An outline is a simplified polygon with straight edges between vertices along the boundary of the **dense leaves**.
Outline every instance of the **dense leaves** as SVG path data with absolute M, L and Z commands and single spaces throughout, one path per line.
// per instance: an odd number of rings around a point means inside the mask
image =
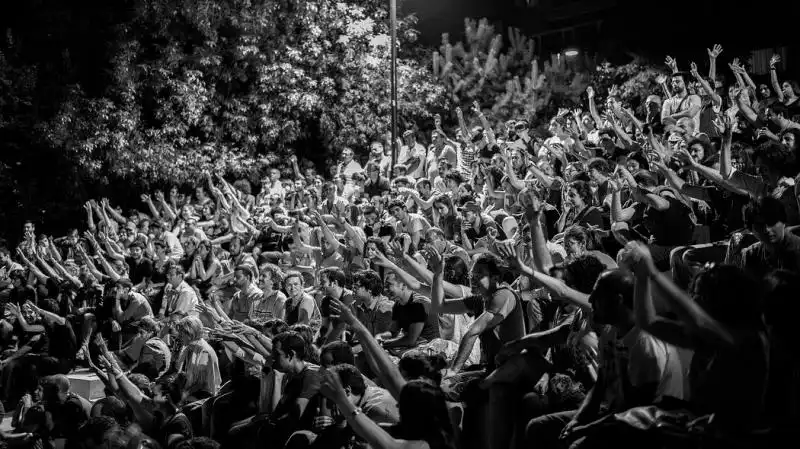
M 53 146 L 65 148 L 89 174 L 111 174 L 147 182 L 170 181 L 187 182 L 206 170 L 228 173 L 237 176 L 252 176 L 265 165 L 275 164 L 296 149 L 320 164 L 347 145 L 360 149 L 387 131 L 390 118 L 388 25 L 386 11 L 367 1 L 364 7 L 351 2 L 262 1 L 234 0 L 141 0 L 131 20 L 119 27 L 118 40 L 113 56 L 113 80 L 102 97 L 89 96 L 77 85 L 44 135 Z M 409 120 L 424 117 L 429 109 L 443 103 L 443 88 L 437 86 L 429 72 L 414 61 L 401 58 L 398 71 L 401 116 Z M 412 20 L 402 23 L 400 37 L 408 36 Z
M 582 69 L 585 65 L 583 60 L 567 60 L 564 56 L 545 58 L 543 64 L 535 53 L 534 42 L 522 35 L 515 29 L 509 29 L 507 42 L 511 45 L 503 52 L 504 40 L 485 19 L 477 21 L 467 19 L 465 23 L 465 42 L 451 43 L 448 34 L 443 35 L 443 41 L 439 51 L 433 54 L 433 70 L 439 80 L 447 89 L 449 98 L 454 104 L 465 108 L 477 100 L 483 109 L 489 109 L 497 119 L 525 118 L 534 121 L 539 117 L 549 116 L 553 108 L 570 106 L 580 103 L 580 97 L 588 83 L 587 71 Z

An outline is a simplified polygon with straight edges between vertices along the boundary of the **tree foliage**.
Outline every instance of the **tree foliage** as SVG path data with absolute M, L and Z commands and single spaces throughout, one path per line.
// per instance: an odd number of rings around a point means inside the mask
M 117 27 L 118 38 L 112 56 L 112 79 L 102 96 L 88 95 L 84 86 L 73 85 L 57 116 L 47 125 L 44 135 L 49 143 L 68 152 L 89 175 L 111 174 L 147 183 L 163 181 L 187 182 L 205 170 L 249 176 L 266 164 L 274 164 L 296 148 L 319 163 L 345 145 L 364 149 L 370 140 L 387 131 L 390 118 L 389 89 L 389 44 L 387 14 L 377 2 L 309 2 L 301 0 L 140 0 L 131 18 Z M 432 107 L 443 104 L 443 92 L 428 71 L 412 59 L 400 58 L 398 73 L 401 115 L 409 120 L 425 116 Z M 412 36 L 413 17 L 402 22 L 400 37 Z
M 634 58 L 634 60 L 625 65 L 614 66 L 606 62 L 597 67 L 592 76 L 592 81 L 598 96 L 604 97 L 613 91 L 625 104 L 636 107 L 635 112 L 641 115 L 647 115 L 644 106 L 647 96 L 652 94 L 663 96 L 663 92 L 656 81 L 657 77 L 666 73 L 660 68 L 647 63 L 639 58 Z
M 536 55 L 533 41 L 512 28 L 508 30 L 508 47 L 504 52 L 505 40 L 484 18 L 478 21 L 466 19 L 464 42 L 451 43 L 448 33 L 443 35 L 441 49 L 433 54 L 433 73 L 447 90 L 449 100 L 455 105 L 465 107 L 477 100 L 482 108 L 491 110 L 496 119 L 526 118 L 533 121 L 537 115 L 544 118 L 558 105 L 562 107 L 580 103 L 580 97 L 588 84 L 588 74 L 583 60 L 568 61 L 565 57 L 552 56 L 542 60 Z

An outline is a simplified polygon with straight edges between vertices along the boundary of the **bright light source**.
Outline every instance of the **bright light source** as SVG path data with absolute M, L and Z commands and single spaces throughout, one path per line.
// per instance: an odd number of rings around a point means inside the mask
M 564 51 L 564 55 L 568 57 L 574 57 L 578 55 L 579 53 L 580 52 L 576 49 L 569 49 Z

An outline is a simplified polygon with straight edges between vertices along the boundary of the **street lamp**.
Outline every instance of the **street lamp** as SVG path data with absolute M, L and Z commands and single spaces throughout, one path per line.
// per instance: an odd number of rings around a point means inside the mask
M 576 57 L 579 53 L 580 52 L 576 49 L 572 48 L 568 49 L 567 49 L 563 52 L 565 56 L 569 58 Z

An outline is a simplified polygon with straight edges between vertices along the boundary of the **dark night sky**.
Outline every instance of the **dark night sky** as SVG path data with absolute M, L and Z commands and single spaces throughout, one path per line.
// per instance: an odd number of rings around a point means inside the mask
M 675 0 L 667 2 L 643 0 L 616 0 L 617 6 L 602 14 L 605 21 L 600 42 L 575 42 L 576 46 L 601 45 L 601 52 L 612 60 L 629 59 L 625 55 L 626 50 L 661 61 L 666 53 L 681 59 L 698 59 L 706 56 L 705 48 L 719 42 L 725 47 L 728 60 L 734 56 L 740 56 L 754 49 L 792 45 L 797 41 L 797 22 L 800 17 L 800 2 L 788 0 L 764 0 L 757 2 L 710 0 Z M 402 0 L 402 12 L 416 12 L 420 20 L 418 25 L 424 42 L 436 45 L 441 41 L 441 32 L 450 32 L 454 38 L 463 32 L 463 18 L 468 17 L 486 17 L 496 24 L 513 25 L 529 33 L 537 33 L 547 26 L 547 19 L 533 9 L 515 7 L 515 0 Z M 573 0 L 541 0 L 567 4 Z M 794 62 L 789 65 L 797 72 L 800 64 Z M 800 60 L 800 51 L 796 51 L 796 59 Z M 604 0 L 586 0 L 591 2 Z

